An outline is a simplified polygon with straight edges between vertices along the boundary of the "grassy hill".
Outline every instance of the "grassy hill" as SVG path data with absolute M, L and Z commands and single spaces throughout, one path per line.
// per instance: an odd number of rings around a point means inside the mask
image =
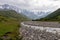
M 50 14 L 44 18 L 38 19 L 35 21 L 60 21 L 60 9 L 59 9 L 54 12 Z
M 18 34 L 18 31 L 20 27 L 20 22 L 23 21 L 29 20 L 27 17 L 14 11 L 12 10 L 7 10 L 9 11 L 2 10 L 4 11 L 0 11 L 0 39 L 2 35 L 2 37 L 6 35 L 8 35 L 5 33 L 9 33 L 9 35 L 8 36 L 12 38 L 14 40 L 16 40 L 15 36 L 19 35 Z M 5 40 L 6 39 L 4 39 L 4 40 Z M 3 38 L 2 38 L 2 39 L 3 39 Z
M 0 15 L 4 16 L 8 18 L 13 18 L 21 20 L 24 20 L 28 18 L 24 15 L 20 14 L 13 10 L 7 10 L 9 11 L 5 10 L 7 11 L 4 10 L 2 11 L 0 11 Z

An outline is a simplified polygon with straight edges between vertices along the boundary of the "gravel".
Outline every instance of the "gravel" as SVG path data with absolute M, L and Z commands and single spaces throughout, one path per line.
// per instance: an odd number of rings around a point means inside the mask
M 53 34 L 55 33 L 50 32 L 46 32 L 46 30 L 42 30 L 33 28 L 31 26 L 27 27 L 28 26 L 21 25 L 20 32 L 23 37 L 23 39 L 21 40 L 60 40 L 60 35 L 57 33 Z

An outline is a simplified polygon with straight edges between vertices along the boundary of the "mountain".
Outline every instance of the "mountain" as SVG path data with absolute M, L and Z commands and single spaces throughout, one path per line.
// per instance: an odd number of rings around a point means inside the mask
M 18 7 L 7 4 L 3 4 L 5 5 L 0 5 L 0 10 L 13 10 L 19 13 L 20 9 Z
M 29 11 L 24 9 L 24 10 L 21 11 L 22 14 L 27 16 L 28 18 L 32 19 L 36 19 L 37 17 L 38 16 L 33 13 L 35 12 L 31 12 Z
M 60 9 L 57 9 L 57 10 L 43 18 L 39 19 L 36 20 L 40 21 L 38 20 L 49 21 L 60 21 Z
M 42 18 L 48 15 L 49 13 L 50 15 L 50 10 L 49 12 L 41 11 L 36 12 L 34 11 L 24 9 L 20 12 L 23 14 L 32 19 L 37 19 Z
M 3 16 L 7 17 L 8 18 L 14 18 L 18 20 L 27 20 L 28 18 L 24 15 L 20 14 L 13 10 L 0 10 L 0 15 Z
M 7 4 L 3 4 L 5 5 L 0 5 L 0 9 L 5 9 L 14 10 L 19 13 L 21 13 L 29 18 L 33 19 L 37 19 L 42 18 L 46 16 L 50 13 L 50 11 L 48 12 L 42 11 L 38 11 L 38 12 L 30 10 L 18 8 L 18 7 Z

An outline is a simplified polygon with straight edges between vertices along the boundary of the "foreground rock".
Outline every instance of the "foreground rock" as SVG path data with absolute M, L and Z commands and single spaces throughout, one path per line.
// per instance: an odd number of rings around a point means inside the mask
M 22 37 L 23 35 L 23 39 L 21 40 L 60 40 L 60 23 L 56 22 L 23 22 L 22 21 L 20 30 Z

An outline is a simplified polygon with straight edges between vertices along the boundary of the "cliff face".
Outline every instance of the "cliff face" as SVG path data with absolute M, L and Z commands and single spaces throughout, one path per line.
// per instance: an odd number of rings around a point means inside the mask
M 22 21 L 20 30 L 22 37 L 23 35 L 23 39 L 21 40 L 59 40 L 60 38 L 59 34 L 60 35 L 59 31 L 60 33 L 60 28 L 56 27 L 58 28 L 54 27 L 53 28 L 51 27 L 47 27 L 49 26 L 45 27 L 38 25 L 40 26 L 38 26 L 34 24 L 35 25 L 27 24 L 30 22 L 25 23 L 27 22 L 23 22 Z M 31 21 L 31 23 L 32 23 L 32 22 Z M 33 21 L 33 23 L 34 23 L 34 22 Z

